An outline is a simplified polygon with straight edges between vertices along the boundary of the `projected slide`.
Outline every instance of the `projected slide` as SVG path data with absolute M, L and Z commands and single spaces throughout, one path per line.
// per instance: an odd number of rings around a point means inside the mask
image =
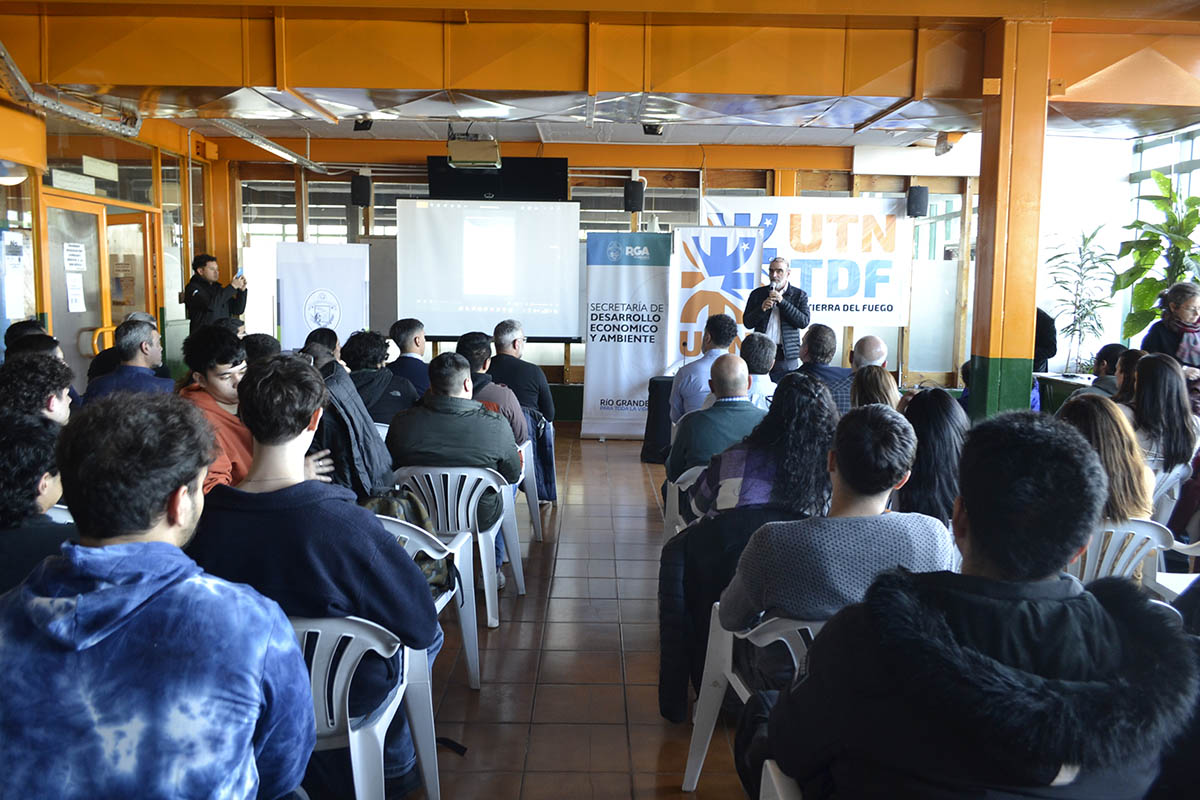
M 398 316 L 415 316 L 423 321 L 428 336 L 457 336 L 472 329 L 490 332 L 496 323 L 508 317 L 521 320 L 528 336 L 580 337 L 579 205 L 575 203 L 515 201 L 399 200 L 397 246 Z

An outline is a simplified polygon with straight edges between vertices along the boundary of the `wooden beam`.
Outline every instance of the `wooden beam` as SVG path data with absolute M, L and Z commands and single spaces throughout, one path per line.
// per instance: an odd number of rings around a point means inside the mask
M 962 386 L 960 368 L 970 355 L 970 343 L 968 337 L 967 318 L 968 304 L 970 296 L 970 276 L 972 237 L 973 204 L 978 188 L 976 178 L 967 177 L 962 179 L 962 214 L 960 220 L 960 240 L 955 299 L 955 329 L 953 343 L 953 352 L 954 386 Z

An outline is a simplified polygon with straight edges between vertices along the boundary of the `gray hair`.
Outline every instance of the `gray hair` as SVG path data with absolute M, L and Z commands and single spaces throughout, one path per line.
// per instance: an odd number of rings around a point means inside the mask
M 518 320 L 512 319 L 506 319 L 495 326 L 493 337 L 497 350 L 510 348 L 516 338 L 520 338 L 523 333 L 523 329 L 522 325 Z
M 124 322 L 116 328 L 114 335 L 114 346 L 120 362 L 127 362 L 133 360 L 140 352 L 142 343 L 151 344 L 153 340 L 153 336 L 157 329 L 156 325 L 141 319 L 132 319 Z
M 126 315 L 123 322 L 136 321 L 146 322 L 158 328 L 158 320 L 153 315 L 143 311 L 133 311 Z

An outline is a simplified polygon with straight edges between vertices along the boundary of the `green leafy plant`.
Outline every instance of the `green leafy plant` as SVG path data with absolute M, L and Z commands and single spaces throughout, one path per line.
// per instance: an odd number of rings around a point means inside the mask
M 1077 245 L 1061 249 L 1046 261 L 1055 286 L 1063 293 L 1064 299 L 1056 304 L 1056 319 L 1065 318 L 1066 324 L 1059 327 L 1059 334 L 1068 338 L 1067 371 L 1080 369 L 1081 346 L 1085 338 L 1102 336 L 1103 330 L 1100 314 L 1101 310 L 1111 305 L 1109 282 L 1113 274 L 1112 264 L 1117 259 L 1113 254 L 1099 247 L 1095 241 L 1103 226 L 1081 234 Z
M 1112 284 L 1112 294 L 1133 286 L 1131 309 L 1124 322 L 1122 336 L 1128 338 L 1140 332 L 1159 317 L 1160 312 L 1156 307 L 1158 295 L 1165 289 L 1189 276 L 1200 277 L 1200 254 L 1191 236 L 1200 223 L 1200 197 L 1181 197 L 1168 177 L 1157 171 L 1152 171 L 1152 177 L 1160 191 L 1161 195 L 1141 195 L 1137 199 L 1149 202 L 1165 216 L 1161 222 L 1134 221 L 1124 229 L 1139 232 L 1136 238 L 1122 243 L 1116 258 L 1133 257 L 1133 266 L 1115 275 Z

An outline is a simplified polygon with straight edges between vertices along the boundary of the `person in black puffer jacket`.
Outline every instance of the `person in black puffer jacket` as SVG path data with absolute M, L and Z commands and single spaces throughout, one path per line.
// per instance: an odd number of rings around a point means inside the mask
M 373 331 L 361 331 L 353 334 L 347 339 L 341 350 L 342 360 L 351 371 L 350 377 L 373 421 L 388 424 L 398 412 L 412 407 L 420 399 L 417 391 L 410 381 L 386 368 L 387 340 L 380 334 Z

